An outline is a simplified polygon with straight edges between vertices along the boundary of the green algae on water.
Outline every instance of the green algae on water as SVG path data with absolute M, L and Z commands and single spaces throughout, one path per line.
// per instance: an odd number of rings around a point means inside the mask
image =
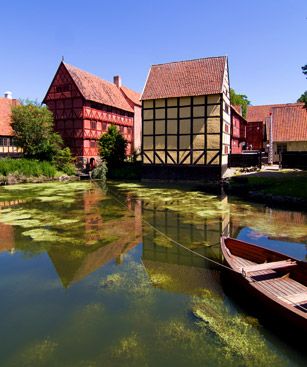
M 256 366 L 268 365 L 281 366 L 283 363 L 279 356 L 269 349 L 259 329 L 254 325 L 258 325 L 256 321 L 251 322 L 251 318 L 246 318 L 239 314 L 235 315 L 231 314 L 225 306 L 222 298 L 206 289 L 201 297 L 194 297 L 192 312 L 198 321 L 197 323 L 199 327 L 214 333 L 220 342 L 228 358 L 232 359 L 233 355 L 238 355 L 243 362 L 244 366 Z
M 45 339 L 32 343 L 25 348 L 21 353 L 13 357 L 13 359 L 9 365 L 16 366 L 41 366 L 49 364 L 58 347 L 58 343 L 53 340 L 49 338 Z
M 144 347 L 142 342 L 138 336 L 135 332 L 134 332 L 129 335 L 120 339 L 117 345 L 113 347 L 111 353 L 114 360 L 120 362 L 124 365 L 135 366 L 142 366 L 147 367 L 146 356 L 144 351 Z
M 173 242 L 165 236 L 160 234 L 155 237 L 153 242 L 155 245 L 167 248 L 172 248 L 173 246 Z

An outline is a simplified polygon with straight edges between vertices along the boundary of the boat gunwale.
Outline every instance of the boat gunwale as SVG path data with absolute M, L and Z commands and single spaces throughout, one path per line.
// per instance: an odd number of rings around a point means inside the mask
M 243 241 L 232 238 L 231 237 L 221 236 L 221 248 L 223 256 L 225 261 L 232 271 L 234 271 L 237 277 L 238 278 L 251 288 L 257 291 L 257 292 L 281 307 L 298 316 L 306 322 L 307 320 L 307 313 L 297 307 L 300 305 L 287 303 L 280 297 L 279 297 L 272 292 L 270 292 L 262 287 L 260 282 L 254 280 L 248 277 L 244 277 L 242 273 L 238 267 L 234 263 L 233 258 L 240 257 L 232 254 L 230 250 L 227 246 L 225 242 L 226 240 L 230 240 L 238 242 L 244 245 L 248 245 L 253 246 L 254 249 L 262 249 L 269 253 L 296 261 L 298 264 L 297 266 L 303 262 L 297 260 L 284 254 L 253 244 Z M 302 284 L 295 280 L 293 280 L 300 284 Z M 307 322 L 306 327 L 307 329 Z

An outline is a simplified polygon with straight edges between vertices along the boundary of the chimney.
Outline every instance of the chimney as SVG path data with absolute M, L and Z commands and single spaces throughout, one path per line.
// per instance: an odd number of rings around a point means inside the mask
M 12 99 L 12 92 L 8 91 L 7 90 L 4 94 L 4 98 L 8 99 Z
M 121 78 L 118 74 L 117 76 L 114 76 L 113 79 L 114 84 L 119 88 L 123 85 L 122 84 Z

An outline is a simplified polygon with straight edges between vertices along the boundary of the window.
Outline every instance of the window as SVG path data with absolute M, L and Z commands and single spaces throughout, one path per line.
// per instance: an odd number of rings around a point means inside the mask
M 228 115 L 229 113 L 229 107 L 227 103 L 225 101 L 224 104 L 224 110 Z
M 8 145 L 8 138 L 3 138 L 3 145 L 6 146 Z
M 97 122 L 95 121 L 90 121 L 90 128 L 93 129 L 97 129 Z
M 107 129 L 107 123 L 106 122 L 102 122 L 102 131 L 106 131 Z
M 130 135 L 132 132 L 132 128 L 130 127 L 128 127 L 127 130 L 128 135 Z
M 124 131 L 124 126 L 119 126 L 119 130 L 121 134 L 122 133 L 123 135 Z
M 228 146 L 225 145 L 224 148 L 224 154 L 228 154 L 229 150 L 228 151 Z
M 92 148 L 96 147 L 96 141 L 95 140 L 91 140 L 90 143 L 90 147 Z

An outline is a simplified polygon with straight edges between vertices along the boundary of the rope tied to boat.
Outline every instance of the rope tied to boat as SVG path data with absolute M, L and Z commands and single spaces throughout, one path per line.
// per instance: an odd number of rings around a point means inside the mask
M 166 234 L 153 225 L 141 216 L 141 221 L 150 227 L 155 231 L 166 238 L 168 240 L 172 242 L 178 246 L 191 253 L 202 258 L 207 261 L 212 263 L 222 268 L 232 272 L 236 274 L 240 274 L 241 273 L 232 268 L 226 265 L 214 260 L 191 249 L 179 242 L 170 237 Z M 257 283 L 259 287 L 277 297 L 273 292 L 268 291 L 265 287 L 262 286 L 260 282 L 246 274 L 244 276 L 243 272 L 241 275 L 243 276 L 251 282 Z M 295 307 L 299 308 L 305 312 L 307 312 L 307 308 L 300 304 L 290 301 L 284 296 L 280 294 L 279 298 L 283 298 L 288 304 L 289 302 Z M 114 195 L 108 191 L 109 195 L 122 206 L 129 211 L 131 211 L 131 209 Z

